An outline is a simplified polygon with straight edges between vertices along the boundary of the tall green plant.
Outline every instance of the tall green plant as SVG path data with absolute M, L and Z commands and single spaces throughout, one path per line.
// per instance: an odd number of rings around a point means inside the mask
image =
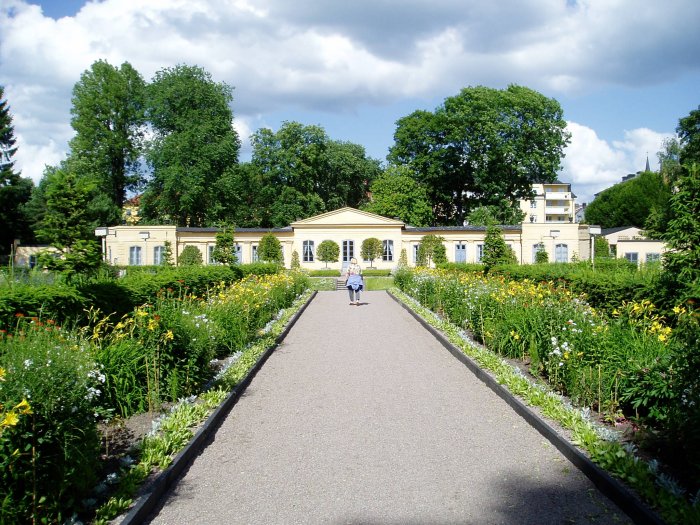
M 340 249 L 339 245 L 335 242 L 331 240 L 323 240 L 319 245 L 317 249 L 317 258 L 321 261 L 326 263 L 326 269 L 329 262 L 337 262 L 339 258 L 340 253 Z
M 433 234 L 430 234 L 423 236 L 419 244 L 417 259 L 417 264 L 420 266 L 426 266 L 430 267 L 433 262 L 436 265 L 445 263 L 447 262 L 446 251 L 444 244 L 444 238 Z
M 484 242 L 482 261 L 484 265 L 486 273 L 493 267 L 500 264 L 513 264 L 517 263 L 517 259 L 511 247 L 506 244 L 502 231 L 498 226 L 494 225 L 488 226 Z
M 372 237 L 363 240 L 361 247 L 361 255 L 364 260 L 370 260 L 370 267 L 372 267 L 373 260 L 378 258 L 382 256 L 383 252 L 383 248 L 382 241 L 377 238 Z
M 223 230 L 216 234 L 215 246 L 212 253 L 213 259 L 219 264 L 230 266 L 238 263 L 235 251 L 234 229 L 229 227 L 228 232 L 225 226 Z
M 190 245 L 184 248 L 180 254 L 178 259 L 178 263 L 182 266 L 192 266 L 201 265 L 203 261 L 201 252 L 196 246 Z
M 261 261 L 282 264 L 283 262 L 283 258 L 282 247 L 280 242 L 275 235 L 271 233 L 267 233 L 262 237 L 258 246 L 258 256 Z

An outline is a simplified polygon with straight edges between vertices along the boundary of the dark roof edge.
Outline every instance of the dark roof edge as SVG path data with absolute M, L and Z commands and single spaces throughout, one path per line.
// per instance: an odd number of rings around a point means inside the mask
M 236 232 L 246 233 L 244 232 L 256 233 L 279 232 L 290 232 L 294 230 L 289 226 L 288 226 L 283 228 L 233 228 L 234 236 Z M 222 231 L 222 229 L 218 227 L 177 227 L 175 231 L 186 233 L 209 233 Z

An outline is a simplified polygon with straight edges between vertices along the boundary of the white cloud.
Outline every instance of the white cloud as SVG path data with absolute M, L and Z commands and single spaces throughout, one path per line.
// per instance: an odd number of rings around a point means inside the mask
M 592 201 L 594 194 L 621 181 L 624 176 L 644 170 L 648 155 L 651 170 L 657 169 L 657 153 L 662 149 L 664 139 L 671 138 L 671 134 L 658 133 L 645 128 L 625 131 L 623 140 L 616 140 L 610 143 L 598 137 L 594 129 L 572 122 L 567 122 L 567 129 L 571 134 L 571 144 L 567 147 L 560 180 L 570 183 L 579 203 Z
M 15 128 L 32 154 L 67 149 L 71 88 L 97 58 L 118 65 L 127 60 L 148 80 L 160 69 L 182 63 L 201 65 L 216 79 L 234 86 L 234 114 L 249 125 L 272 112 L 312 110 L 346 114 L 363 106 L 398 103 L 403 98 L 441 99 L 470 84 L 503 87 L 509 83 L 519 83 L 554 95 L 590 91 L 610 85 L 634 85 L 664 82 L 687 71 L 700 71 L 700 33 L 692 26 L 700 17 L 700 1 L 686 0 L 663 4 L 599 0 L 579 0 L 576 4 L 559 0 L 531 0 L 499 2 L 439 0 L 405 0 L 400 8 L 391 0 L 360 0 L 342 3 L 311 0 L 108 0 L 88 2 L 75 16 L 55 20 L 43 16 L 39 7 L 20 0 L 0 0 L 0 78 L 15 118 Z M 42 173 L 22 160 L 24 173 L 37 179 Z M 625 150 L 625 145 L 607 145 L 613 155 Z M 625 137 L 623 142 L 636 143 L 634 137 Z

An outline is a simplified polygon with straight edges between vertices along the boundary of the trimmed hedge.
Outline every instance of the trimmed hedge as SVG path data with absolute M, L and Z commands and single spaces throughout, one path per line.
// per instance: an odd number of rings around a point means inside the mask
M 118 317 L 132 311 L 135 307 L 153 300 L 162 289 L 175 294 L 184 293 L 203 295 L 209 288 L 222 282 L 228 284 L 251 274 L 261 275 L 278 273 L 281 266 L 265 263 L 255 263 L 250 265 L 169 267 L 131 267 L 124 278 L 117 279 L 103 278 L 74 285 L 64 283 L 35 285 L 22 283 L 15 283 L 0 290 L 0 329 L 11 329 L 15 324 L 18 316 L 35 317 L 54 320 L 62 324 L 66 322 L 79 322 L 89 309 L 98 309 L 105 314 L 113 314 Z

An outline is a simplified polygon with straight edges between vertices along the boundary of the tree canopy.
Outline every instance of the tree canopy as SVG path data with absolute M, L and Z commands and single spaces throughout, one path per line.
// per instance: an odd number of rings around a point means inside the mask
M 71 156 L 85 158 L 102 191 L 108 194 L 114 205 L 119 208 L 123 206 L 127 191 L 136 189 L 141 181 L 139 170 L 143 135 L 145 127 L 145 110 L 144 106 L 145 84 L 140 74 L 126 61 L 118 68 L 102 60 L 98 60 L 82 74 L 80 79 L 73 88 L 71 124 L 76 133 L 70 143 Z
M 375 179 L 370 186 L 371 197 L 370 202 L 361 208 L 367 211 L 388 217 L 397 218 L 408 224 L 419 227 L 428 226 L 433 223 L 432 209 L 426 188 L 411 177 L 409 169 L 403 166 L 391 166 Z
M 148 89 L 147 115 L 153 129 L 154 136 L 149 145 L 147 157 L 153 172 L 143 199 L 144 215 L 148 218 L 164 220 L 168 218 L 179 225 L 202 226 L 212 221 L 210 205 L 217 201 L 216 184 L 229 167 L 237 163 L 240 144 L 238 136 L 232 125 L 233 114 L 228 104 L 232 101 L 232 90 L 227 84 L 214 82 L 208 72 L 197 66 L 180 65 L 158 71 Z
M 3 227 L 0 231 L 0 256 L 8 255 L 15 239 L 25 240 L 31 237 L 29 229 L 29 222 L 25 213 L 24 206 L 30 199 L 33 187 L 33 183 L 30 179 L 21 177 L 19 173 L 15 171 L 13 157 L 17 151 L 12 118 L 8 104 L 4 97 L 4 87 L 0 85 L 0 223 Z
M 559 103 L 525 87 L 511 85 L 505 91 L 482 87 L 464 88 L 459 95 L 447 98 L 434 112 L 418 111 L 399 119 L 388 158 L 391 163 L 408 165 L 414 178 L 427 187 L 437 224 L 462 224 L 469 211 L 479 206 L 498 204 L 503 200 L 512 201 L 530 196 L 532 183 L 554 181 L 569 138 Z
M 624 226 L 634 226 L 644 228 L 653 210 L 661 210 L 667 208 L 671 193 L 670 186 L 665 183 L 661 174 L 652 172 L 645 172 L 632 179 L 617 184 L 603 191 L 586 207 L 585 216 L 586 223 L 599 225 L 604 228 L 610 228 Z
M 362 243 L 360 252 L 363 259 L 370 261 L 370 268 L 374 260 L 382 256 L 383 252 L 383 245 L 381 240 L 377 238 L 372 237 L 364 239 Z

